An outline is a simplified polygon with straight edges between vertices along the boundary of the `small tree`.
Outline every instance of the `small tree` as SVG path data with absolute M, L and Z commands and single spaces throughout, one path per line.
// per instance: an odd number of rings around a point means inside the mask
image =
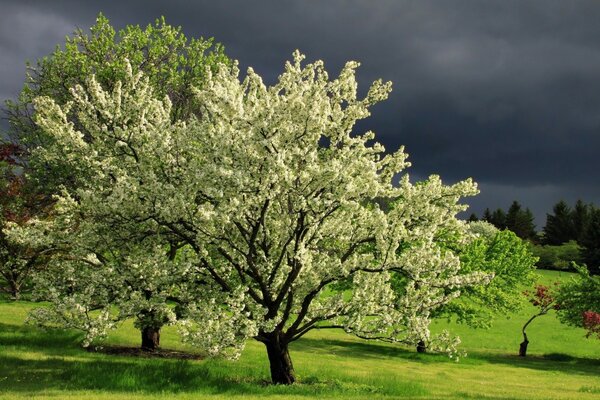
M 469 222 L 475 222 L 479 221 L 479 220 L 476 214 L 475 213 L 471 213 L 468 219 L 466 220 Z
M 530 318 L 522 327 L 523 342 L 520 345 L 519 352 L 519 356 L 526 358 L 529 341 L 526 333 L 526 329 L 532 321 L 538 317 L 546 314 L 551 310 L 560 308 L 556 300 L 554 289 L 544 285 L 536 285 L 535 292 L 532 293 L 528 291 L 523 292 L 525 296 L 529 297 L 529 302 L 534 306 L 538 308 L 538 312 L 532 316 Z M 555 286 L 559 284 L 556 282 Z
M 176 242 L 171 243 L 158 232 L 147 230 L 141 235 L 141 229 L 152 229 L 148 226 L 128 229 L 126 224 L 105 224 L 86 218 L 87 214 L 83 208 L 78 208 L 79 216 L 70 212 L 74 206 L 72 199 L 64 198 L 57 203 L 51 216 L 44 220 L 31 220 L 26 228 L 13 226 L 9 233 L 12 243 L 54 249 L 54 254 L 47 259 L 48 266 L 35 276 L 34 299 L 51 302 L 48 306 L 34 309 L 29 316 L 29 322 L 45 326 L 59 326 L 65 328 L 78 329 L 86 333 L 82 344 L 87 348 L 94 340 L 103 338 L 124 320 L 134 319 L 134 326 L 141 331 L 141 349 L 153 351 L 159 347 L 161 327 L 175 323 L 179 308 L 172 308 L 172 302 L 181 303 L 182 299 L 193 297 L 193 292 L 184 289 L 193 272 L 184 253 L 178 251 L 180 245 Z
M 582 327 L 588 331 L 587 337 L 598 334 L 598 319 L 597 315 L 600 314 L 600 278 L 597 276 L 591 276 L 585 267 L 577 267 L 578 277 L 563 284 L 557 294 L 557 301 L 560 306 L 558 310 L 558 316 L 561 322 L 574 326 Z
M 86 88 L 75 89 L 74 103 L 64 108 L 48 98 L 37 99 L 38 123 L 56 142 L 39 153 L 42 159 L 62 156 L 71 167 L 95 178 L 79 189 L 73 202 L 63 193 L 66 216 L 83 215 L 95 224 L 113 224 L 136 235 L 148 231 L 179 239 L 190 251 L 198 297 L 186 303 L 186 321 L 179 321 L 185 338 L 215 354 L 231 349 L 230 356 L 237 356 L 249 336 L 265 344 L 274 383 L 293 383 L 295 378 L 288 345 L 316 327 L 343 327 L 346 331 L 369 337 L 421 338 L 428 335 L 429 310 L 455 298 L 460 292 L 447 293 L 446 288 L 457 288 L 490 280 L 488 274 L 477 272 L 462 275 L 459 256 L 438 244 L 440 235 L 459 237 L 467 235 L 466 225 L 455 216 L 466 207 L 458 203 L 460 197 L 477 193 L 470 179 L 448 187 L 436 176 L 414 186 L 406 174 L 396 187 L 391 182 L 408 164 L 403 150 L 387 155 L 380 144 L 372 144 L 373 133 L 353 133 L 354 122 L 368 116 L 370 106 L 387 97 L 391 85 L 376 81 L 364 99 L 358 99 L 354 72 L 358 63 L 348 63 L 337 78 L 330 81 L 321 61 L 302 67 L 303 56 L 295 52 L 293 63 L 288 63 L 277 84 L 267 88 L 253 71 L 240 83 L 238 68 L 224 65 L 214 74 L 208 71 L 205 85 L 196 92 L 202 109 L 196 121 L 173 124 L 170 120 L 169 102 L 156 100 L 146 78 L 129 70 L 123 81 L 110 92 L 92 79 Z M 79 110 L 79 119 L 92 139 L 84 141 L 82 133 L 66 118 L 71 109 Z M 403 293 L 395 294 L 390 285 L 390 271 L 400 274 L 406 279 Z M 351 293 L 331 295 L 327 289 L 337 282 L 352 281 Z M 399 199 L 390 211 L 381 210 L 377 203 L 380 198 Z

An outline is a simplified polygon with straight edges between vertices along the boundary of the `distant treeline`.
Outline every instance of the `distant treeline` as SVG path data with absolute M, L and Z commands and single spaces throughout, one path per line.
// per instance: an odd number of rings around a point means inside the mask
M 500 229 L 509 229 L 521 238 L 530 241 L 532 245 L 532 250 L 540 259 L 538 266 L 543 268 L 562 269 L 570 268 L 571 261 L 586 264 L 591 273 L 600 274 L 600 209 L 593 204 L 578 200 L 572 208 L 565 201 L 561 200 L 554 205 L 552 212 L 547 214 L 545 225 L 541 231 L 536 233 L 533 214 L 529 208 L 524 208 L 515 200 L 506 211 L 500 208 L 492 211 L 487 207 L 480 219 L 475 213 L 468 217 L 470 221 L 482 220 L 490 223 Z

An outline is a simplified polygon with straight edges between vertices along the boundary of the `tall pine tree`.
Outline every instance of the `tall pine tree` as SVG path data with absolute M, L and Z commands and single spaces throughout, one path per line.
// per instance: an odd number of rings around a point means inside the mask
M 498 208 L 493 213 L 489 222 L 493 224 L 496 228 L 501 229 L 506 229 L 506 214 L 502 209 Z
M 492 214 L 489 208 L 486 208 L 482 216 L 482 220 L 488 222 L 488 223 L 492 223 Z
M 574 238 L 580 244 L 590 217 L 590 206 L 586 204 L 580 199 L 578 199 L 572 211 L 572 215 L 573 227 L 575 236 Z
M 592 206 L 589 212 L 589 219 L 581 239 L 582 251 L 581 253 L 583 260 L 587 266 L 590 273 L 594 275 L 600 275 L 600 209 Z
M 546 224 L 543 230 L 544 232 L 544 244 L 551 245 L 558 245 L 576 239 L 576 233 L 573 218 L 573 212 L 564 200 L 560 200 L 553 208 L 553 214 L 547 214 Z
M 535 226 L 533 222 L 534 218 L 530 209 L 523 210 L 521 206 L 517 201 L 513 201 L 506 215 L 506 228 L 514 232 L 516 235 L 522 239 L 534 239 L 536 235 L 535 230 Z

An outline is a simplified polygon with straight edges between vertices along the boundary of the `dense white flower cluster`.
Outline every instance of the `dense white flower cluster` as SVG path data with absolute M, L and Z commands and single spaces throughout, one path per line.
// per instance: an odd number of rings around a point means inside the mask
M 249 336 L 265 343 L 273 366 L 272 349 L 287 355 L 287 344 L 315 327 L 338 326 L 364 337 L 385 337 L 401 341 L 429 339 L 430 312 L 460 294 L 461 287 L 488 282 L 492 276 L 479 272 L 461 273 L 461 262 L 448 243 L 461 244 L 473 239 L 466 224 L 455 217 L 464 207 L 458 199 L 476 194 L 476 185 L 469 180 L 448 187 L 436 176 L 414 185 L 405 173 L 397 186 L 391 182 L 409 165 L 402 149 L 388 154 L 380 143 L 373 143 L 374 134 L 354 132 L 355 122 L 370 115 L 369 107 L 389 96 L 390 83 L 374 82 L 365 98 L 358 99 L 355 73 L 358 63 L 348 62 L 337 78 L 330 80 L 321 61 L 302 66 L 303 56 L 297 51 L 274 86 L 266 86 L 252 69 L 242 81 L 237 66 L 208 71 L 205 85 L 196 92 L 200 108 L 192 121 L 170 123 L 168 100 L 155 99 L 145 77 L 128 70 L 125 80 L 108 93 L 91 77 L 86 88 L 75 87 L 73 101 L 62 108 L 47 97 L 36 100 L 38 124 L 56 139 L 52 146 L 39 150 L 36 156 L 49 163 L 58 158 L 76 171 L 78 191 L 61 195 L 54 220 L 36 224 L 63 244 L 69 257 L 57 258 L 59 279 L 46 278 L 45 286 L 63 323 L 74 321 L 92 337 L 104 333 L 118 318 L 153 308 L 169 322 L 176 322 L 166 299 L 176 297 L 184 306 L 178 321 L 185 338 L 216 354 L 226 352 L 235 358 Z M 90 313 L 96 303 L 104 312 L 117 303 L 120 315 Z M 68 284 L 77 289 L 65 297 Z M 84 315 L 95 322 L 79 321 Z

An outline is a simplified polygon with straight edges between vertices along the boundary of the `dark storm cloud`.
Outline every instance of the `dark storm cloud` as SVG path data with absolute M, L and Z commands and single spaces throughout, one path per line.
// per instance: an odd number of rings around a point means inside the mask
M 294 49 L 299 48 L 312 60 L 323 59 L 331 72 L 337 72 L 346 60 L 353 59 L 363 62 L 358 77 L 364 91 L 371 81 L 380 77 L 394 82 L 394 91 L 388 101 L 375 107 L 373 117 L 359 126 L 376 131 L 380 139 L 390 151 L 404 144 L 413 164 L 411 174 L 420 178 L 436 172 L 449 182 L 471 176 L 481 183 L 482 194 L 471 202 L 478 213 L 485 207 L 507 207 L 512 199 L 517 199 L 534 210 L 540 226 L 549 207 L 561 198 L 574 201 L 578 196 L 600 204 L 600 156 L 600 44 L 600 3 L 579 1 L 340 1 L 281 1 L 130 1 L 126 2 L 26 1 L 3 1 L 0 19 L 0 42 L 2 77 L 0 96 L 13 97 L 23 81 L 23 61 L 47 54 L 76 26 L 87 29 L 101 10 L 117 28 L 132 23 L 146 25 L 162 14 L 170 24 L 181 25 L 189 36 L 213 36 L 225 45 L 229 55 L 240 60 L 243 66 L 250 65 L 272 82 Z

